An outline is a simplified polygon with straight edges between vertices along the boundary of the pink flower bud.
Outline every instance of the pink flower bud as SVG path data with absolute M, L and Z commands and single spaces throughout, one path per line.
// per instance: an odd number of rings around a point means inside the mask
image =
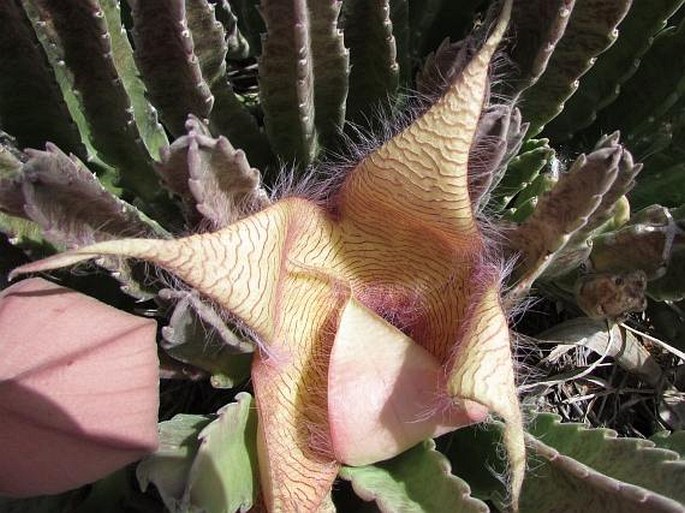
M 0 448 L 0 494 L 18 497 L 59 493 L 97 480 L 157 448 L 158 374 L 157 348 L 155 341 L 156 323 L 118 310 L 87 296 L 38 278 L 18 282 L 0 293 Z

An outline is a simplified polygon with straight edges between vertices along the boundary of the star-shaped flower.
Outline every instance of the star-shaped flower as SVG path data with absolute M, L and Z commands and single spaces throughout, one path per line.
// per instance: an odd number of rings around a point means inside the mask
M 251 331 L 262 350 L 254 359 L 252 376 L 259 417 L 259 458 L 262 486 L 268 511 L 322 511 L 330 504 L 329 493 L 340 464 L 361 465 L 392 457 L 424 439 L 485 418 L 490 410 L 506 420 L 505 440 L 511 460 L 514 503 L 521 485 L 524 460 L 523 436 L 514 379 L 507 322 L 500 303 L 500 269 L 474 215 L 468 188 L 468 156 L 487 94 L 489 62 L 505 30 L 512 2 L 507 2 L 493 32 L 439 100 L 408 127 L 360 161 L 324 203 L 290 197 L 216 232 L 172 240 L 129 239 L 100 243 L 23 266 L 15 272 L 29 272 L 65 266 L 99 255 L 119 255 L 140 258 L 164 267 L 231 313 Z

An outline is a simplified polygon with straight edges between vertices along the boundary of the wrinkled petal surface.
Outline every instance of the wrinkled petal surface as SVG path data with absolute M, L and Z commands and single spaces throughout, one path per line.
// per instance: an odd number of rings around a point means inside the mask
M 507 421 L 505 440 L 512 462 L 512 501 L 516 503 L 524 469 L 523 439 L 506 318 L 499 301 L 501 271 L 473 212 L 468 184 L 468 160 L 487 93 L 490 60 L 506 28 L 512 1 L 506 1 L 492 33 L 442 97 L 405 129 L 360 160 L 326 202 L 319 203 L 303 198 L 286 198 L 219 231 L 173 240 L 131 239 L 101 243 L 20 267 L 15 273 L 57 268 L 100 255 L 120 255 L 145 259 L 166 268 L 241 320 L 255 335 L 262 350 L 253 361 L 252 376 L 259 418 L 258 455 L 265 504 L 268 512 L 320 512 L 328 508 L 331 488 L 341 460 L 352 464 L 390 457 L 426 437 L 481 418 L 486 407 Z M 383 355 L 373 352 L 373 330 L 377 330 L 378 343 L 388 348 Z M 421 422 L 417 403 L 426 400 L 425 412 L 435 412 Z M 368 319 L 358 322 L 349 316 L 363 311 Z M 360 372 L 353 376 L 353 352 Z M 353 414 L 363 423 L 356 431 Z M 410 378 L 416 379 L 417 389 L 411 389 Z M 369 349 L 356 345 L 365 340 Z

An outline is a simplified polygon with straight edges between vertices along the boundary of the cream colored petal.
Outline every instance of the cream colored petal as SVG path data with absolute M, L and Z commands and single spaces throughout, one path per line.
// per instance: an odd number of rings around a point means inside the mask
M 353 466 L 370 464 L 393 457 L 425 439 L 440 435 L 466 425 L 484 420 L 488 413 L 486 408 L 476 404 L 459 406 L 445 401 L 445 379 L 442 367 L 432 355 L 401 332 L 354 299 L 349 299 L 343 308 L 330 359 L 328 374 L 328 408 L 333 451 L 338 461 Z
M 406 129 L 364 158 L 351 173 L 341 191 L 339 208 L 343 217 L 350 219 L 364 218 L 369 209 L 381 209 L 386 217 L 393 216 L 399 221 L 406 219 L 421 222 L 426 228 L 439 231 L 458 245 L 468 241 L 477 231 L 467 187 L 467 171 L 468 157 L 487 92 L 490 60 L 506 29 L 511 11 L 511 0 L 506 0 L 495 28 L 483 46 L 449 88 L 444 96 Z
M 273 311 L 284 249 L 288 242 L 289 232 L 287 228 L 290 214 L 298 206 L 292 207 L 293 200 L 267 209 L 219 231 L 172 240 L 146 239 L 125 239 L 100 243 L 67 252 L 21 266 L 14 270 L 11 275 L 55 269 L 104 255 L 139 258 L 163 267 L 240 318 L 261 337 L 268 340 L 273 334 Z
M 458 344 L 449 368 L 447 390 L 454 399 L 477 401 L 507 420 L 507 445 L 512 459 L 514 500 L 521 486 L 523 454 L 520 416 L 516 399 L 507 327 L 494 285 L 479 296 L 467 290 L 473 274 L 481 271 L 476 257 L 485 247 L 472 212 L 467 187 L 468 155 L 486 93 L 489 61 L 505 29 L 512 1 L 507 0 L 495 30 L 444 97 L 408 128 L 365 158 L 351 173 L 338 194 L 333 216 L 305 200 L 287 199 L 215 233 L 198 235 L 173 241 L 127 240 L 103 243 L 23 266 L 14 274 L 57 268 L 101 255 L 119 255 L 145 259 L 167 269 L 241 319 L 269 351 L 255 358 L 253 377 L 260 420 L 260 469 L 266 504 L 271 512 L 308 511 L 326 509 L 337 465 L 327 423 L 330 405 L 338 409 L 337 399 L 328 397 L 328 365 L 335 332 L 345 314 L 340 343 L 353 344 L 355 332 L 365 333 L 349 315 L 365 311 L 359 304 L 351 310 L 342 309 L 351 293 L 375 311 L 388 316 L 400 305 L 398 322 L 412 325 L 428 354 L 384 326 L 399 346 L 387 373 L 397 379 L 407 358 L 413 358 L 421 375 L 436 372 L 429 353 L 442 365 L 452 344 Z M 367 386 L 383 389 L 392 395 L 393 385 L 370 381 Z M 378 317 L 367 315 L 368 328 L 381 330 Z M 344 384 L 345 376 L 332 375 L 336 386 Z M 383 449 L 389 456 L 405 442 Z M 371 432 L 378 428 L 378 421 L 369 416 Z M 387 440 L 388 424 L 379 427 Z M 411 408 L 397 411 L 412 417 Z
M 517 506 L 525 468 L 525 450 L 522 421 L 519 402 L 517 397 L 509 330 L 500 302 L 498 287 L 494 281 L 489 284 L 485 284 L 481 295 L 472 298 L 472 302 L 449 373 L 447 389 L 449 394 L 457 400 L 469 399 L 482 404 L 505 420 L 504 440 L 509 457 L 511 479 L 512 503 Z
M 271 344 L 269 358 L 258 355 L 253 364 L 252 377 L 259 414 L 259 443 L 258 448 L 262 486 L 266 505 L 270 513 L 315 512 L 322 508 L 338 470 L 338 465 L 332 453 L 328 425 L 326 384 L 329 353 L 344 298 L 325 280 L 299 273 L 286 271 L 282 281 L 282 294 L 276 318 L 276 334 Z

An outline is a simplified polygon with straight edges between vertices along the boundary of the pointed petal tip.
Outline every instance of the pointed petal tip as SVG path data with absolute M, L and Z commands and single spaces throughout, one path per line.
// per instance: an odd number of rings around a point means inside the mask
M 506 419 L 504 434 L 504 443 L 509 462 L 509 484 L 511 496 L 511 508 L 514 513 L 519 513 L 519 502 L 525 474 L 526 466 L 526 451 L 523 424 L 519 414 L 519 419 L 512 418 Z
M 513 0 L 504 0 L 497 23 L 490 38 L 499 40 L 507 30 L 511 15 L 513 3 Z
M 63 253 L 43 259 L 25 264 L 18 267 L 11 271 L 8 276 L 9 281 L 14 281 L 21 275 L 46 271 L 57 269 L 75 264 L 96 256 L 98 255 L 77 255 L 70 253 Z
M 482 404 L 504 421 L 504 445 L 508 454 L 509 466 L 509 482 L 513 512 L 517 510 L 519 497 L 524 475 L 526 454 L 522 416 L 516 389 L 508 326 L 499 300 L 499 288 L 496 281 L 485 285 L 480 294 L 471 298 L 472 308 L 467 319 L 458 352 L 454 355 L 454 361 L 448 377 L 448 393 L 454 397 L 465 398 Z
M 19 266 L 10 272 L 8 277 L 11 281 L 24 274 L 48 271 L 70 266 L 101 256 L 115 256 L 139 258 L 151 258 L 156 244 L 167 241 L 152 239 L 121 239 L 101 242 L 77 249 L 58 254 Z

